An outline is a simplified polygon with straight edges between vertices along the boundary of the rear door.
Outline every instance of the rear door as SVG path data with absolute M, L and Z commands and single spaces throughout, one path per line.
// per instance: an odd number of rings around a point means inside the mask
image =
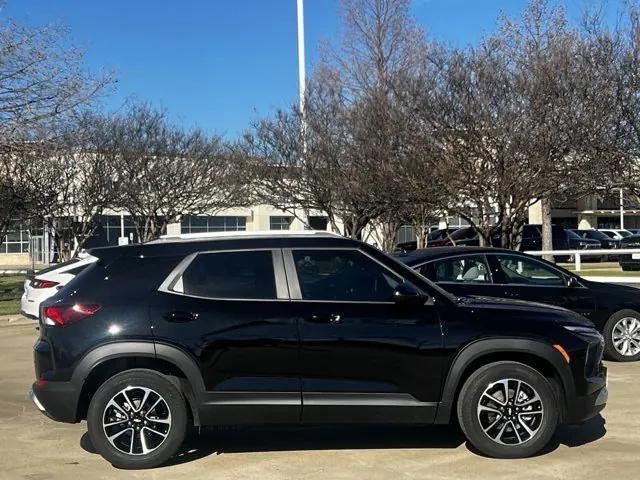
M 299 421 L 301 410 L 299 359 L 299 340 L 296 318 L 290 314 L 288 293 L 280 248 L 245 251 L 239 250 L 202 252 L 188 256 L 165 281 L 153 297 L 150 315 L 156 341 L 176 346 L 189 354 L 196 362 L 203 376 L 206 391 L 203 408 L 207 423 L 222 424 L 265 423 L 294 423 Z
M 580 283 L 568 287 L 568 276 L 560 270 L 537 259 L 518 254 L 500 253 L 487 255 L 491 268 L 494 273 L 494 281 L 501 294 L 497 296 L 545 303 L 560 306 L 580 313 L 590 318 L 595 308 L 595 301 L 589 289 Z

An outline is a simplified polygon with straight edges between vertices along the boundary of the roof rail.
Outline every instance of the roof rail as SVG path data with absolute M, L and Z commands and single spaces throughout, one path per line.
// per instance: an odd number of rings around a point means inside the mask
M 302 237 L 311 236 L 334 237 L 344 238 L 340 235 L 333 232 L 317 230 L 303 230 L 299 231 L 283 230 L 272 230 L 268 231 L 236 231 L 214 232 L 207 232 L 180 234 L 169 234 L 160 236 L 158 239 L 146 243 L 159 243 L 192 240 L 197 240 L 239 238 L 266 237 Z

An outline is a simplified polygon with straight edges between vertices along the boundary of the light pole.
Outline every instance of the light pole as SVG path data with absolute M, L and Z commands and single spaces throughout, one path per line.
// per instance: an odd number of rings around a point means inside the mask
M 297 0 L 297 32 L 298 54 L 299 91 L 299 104 L 301 115 L 304 116 L 305 91 L 306 83 L 305 60 L 304 29 L 304 0 Z

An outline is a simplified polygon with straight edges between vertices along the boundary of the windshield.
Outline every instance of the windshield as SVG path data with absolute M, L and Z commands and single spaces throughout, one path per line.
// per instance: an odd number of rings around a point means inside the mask
M 632 233 L 625 230 L 618 230 L 618 234 L 622 237 L 625 238 L 632 235 Z
M 571 230 L 566 230 L 567 236 L 568 238 L 572 239 L 576 239 L 580 240 L 583 238 Z
M 468 227 L 467 228 L 463 228 L 456 231 L 450 234 L 450 238 L 453 240 L 469 239 L 474 238 L 478 235 L 477 234 L 472 228 Z
M 581 231 L 580 233 L 584 232 L 586 237 L 599 240 L 609 240 L 611 237 L 597 230 L 587 230 L 585 231 Z

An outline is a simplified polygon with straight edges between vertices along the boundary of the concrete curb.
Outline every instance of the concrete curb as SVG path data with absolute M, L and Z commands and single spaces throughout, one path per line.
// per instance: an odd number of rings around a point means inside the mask
M 0 328 L 14 326 L 37 326 L 37 320 L 28 318 L 24 316 L 20 315 L 2 315 L 0 318 Z

